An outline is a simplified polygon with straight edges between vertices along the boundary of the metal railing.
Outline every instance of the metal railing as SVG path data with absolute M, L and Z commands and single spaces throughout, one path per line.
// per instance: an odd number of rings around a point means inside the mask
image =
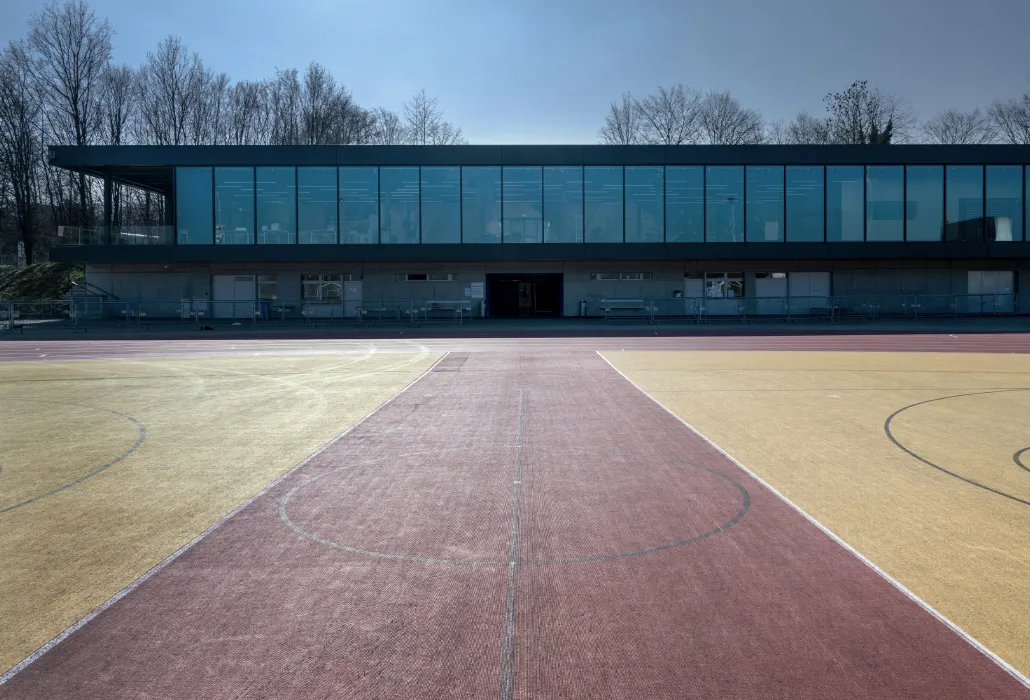
M 153 225 L 147 226 L 127 225 L 125 226 L 96 226 L 92 227 L 58 226 L 57 245 L 175 245 L 175 234 L 174 227 Z

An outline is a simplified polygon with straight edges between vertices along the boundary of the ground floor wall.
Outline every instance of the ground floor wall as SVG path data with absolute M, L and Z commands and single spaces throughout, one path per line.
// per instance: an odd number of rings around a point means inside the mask
M 503 279 L 506 290 L 518 288 L 517 281 L 556 280 L 558 301 L 549 300 L 547 312 L 562 316 L 599 315 L 606 299 L 666 299 L 704 297 L 717 293 L 753 298 L 770 296 L 953 295 L 1030 292 L 1030 261 L 992 260 L 958 261 L 791 261 L 787 262 L 683 261 L 639 261 L 563 261 L 520 263 L 400 263 L 354 264 L 282 263 L 133 265 L 129 264 L 88 264 L 85 279 L 113 299 L 175 304 L 183 300 L 225 301 L 226 289 L 253 289 L 253 293 L 232 292 L 251 300 L 271 300 L 291 315 L 300 315 L 307 304 L 339 301 L 346 309 L 343 315 L 353 315 L 358 306 L 410 303 L 414 306 L 432 301 L 463 301 L 471 305 L 473 316 L 492 315 L 490 293 L 496 294 Z M 713 284 L 723 274 L 727 281 Z

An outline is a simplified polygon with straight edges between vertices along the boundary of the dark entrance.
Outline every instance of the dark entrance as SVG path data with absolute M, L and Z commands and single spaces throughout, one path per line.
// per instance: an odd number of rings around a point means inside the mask
M 531 274 L 516 273 L 486 274 L 486 299 L 488 316 L 505 318 L 562 316 L 562 305 L 563 275 L 559 273 Z

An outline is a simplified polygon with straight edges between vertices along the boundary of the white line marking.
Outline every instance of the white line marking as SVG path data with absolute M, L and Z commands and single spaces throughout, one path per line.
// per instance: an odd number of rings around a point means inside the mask
M 832 539 L 926 611 L 995 663 L 1025 687 L 1030 688 L 1030 679 L 963 630 L 958 626 L 862 554 L 755 473 L 733 457 L 689 423 L 664 405 L 611 363 L 600 351 L 596 351 L 599 356 L 621 376 L 638 390 L 761 484 Z
M 85 616 L 49 641 L 0 676 L 0 687 L 35 661 L 114 604 L 135 590 L 201 541 L 230 519 L 280 483 L 294 472 L 301 468 L 354 430 L 406 392 L 427 375 L 451 353 L 446 352 L 435 363 L 399 391 L 349 427 L 325 443 L 315 451 L 268 484 L 252 497 L 235 508 L 200 534 L 188 542 Z

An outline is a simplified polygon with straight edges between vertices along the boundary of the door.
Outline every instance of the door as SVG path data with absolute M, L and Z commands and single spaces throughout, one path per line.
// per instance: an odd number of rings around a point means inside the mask
M 973 313 L 1013 313 L 1015 304 L 1014 291 L 1014 273 L 1010 271 L 968 271 L 968 310 Z
M 343 312 L 345 317 L 355 317 L 357 314 L 357 308 L 361 305 L 362 299 L 362 281 L 352 281 L 350 282 L 345 282 L 343 286 Z
M 785 313 L 785 299 L 788 293 L 788 281 L 786 273 L 756 273 L 755 313 L 761 315 L 773 315 Z
M 809 314 L 814 309 L 828 309 L 831 304 L 830 295 L 830 272 L 792 272 L 788 274 L 790 305 L 791 314 Z
M 254 303 L 256 296 L 255 279 L 253 275 L 214 275 L 212 281 L 212 313 L 215 318 L 249 318 L 253 316 L 255 309 Z
M 534 282 L 518 282 L 518 314 L 521 318 L 533 315 L 535 309 L 534 296 Z

